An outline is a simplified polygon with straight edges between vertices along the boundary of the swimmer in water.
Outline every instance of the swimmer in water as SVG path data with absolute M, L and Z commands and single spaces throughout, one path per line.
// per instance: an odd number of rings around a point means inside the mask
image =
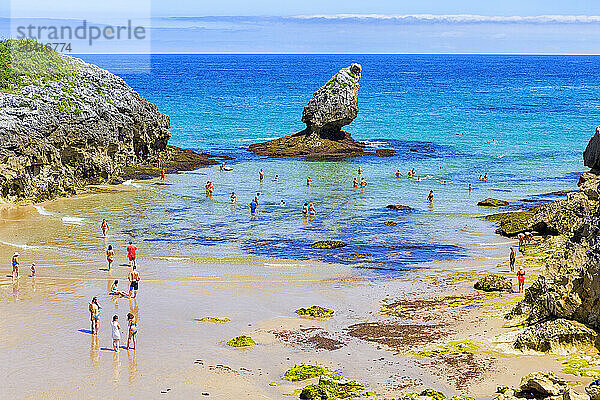
M 361 178 L 361 180 L 360 184 L 361 188 L 364 188 L 367 184 L 366 180 L 363 178 Z
M 286 206 L 286 202 L 283 200 L 280 201 L 280 206 L 283 207 L 285 207 Z
M 433 190 L 430 190 L 430 192 L 427 199 L 429 203 L 432 203 L 434 198 L 434 195 Z
M 309 186 L 311 185 L 312 181 L 312 180 L 309 176 L 307 179 L 306 185 Z
M 308 213 L 308 203 L 304 203 L 302 212 L 305 217 Z
M 314 216 L 315 216 L 316 212 L 315 208 L 313 204 L 314 203 L 309 203 L 308 208 L 308 212 L 311 217 Z
M 255 197 L 254 200 L 257 206 L 259 205 L 259 198 L 260 194 L 261 193 L 257 192 Z
M 417 179 L 418 182 L 422 181 L 421 180 L 420 176 L 418 176 Z
M 401 170 L 397 170 L 397 172 L 395 174 L 396 177 L 399 178 L 402 176 L 403 176 L 401 172 L 399 171 Z
M 161 182 L 163 182 L 164 184 L 165 180 L 165 172 L 164 168 L 162 169 L 161 170 L 161 176 L 160 174 Z
M 356 178 L 354 178 L 353 181 L 353 187 L 356 188 L 358 187 L 358 182 Z
M 470 183 L 468 188 L 469 192 L 473 191 L 472 190 L 472 186 Z
M 249 203 L 250 210 L 252 215 L 256 214 L 256 210 L 258 206 L 258 205 L 254 199 Z
M 264 174 L 263 169 L 260 169 L 259 174 L 259 178 L 260 182 L 262 182 L 264 178 Z
M 274 181 L 277 182 L 278 182 L 278 175 L 275 175 Z
M 358 171 L 358 175 L 362 175 L 363 172 L 360 166 L 359 165 Z
M 236 203 L 236 197 L 235 192 L 231 192 L 233 193 L 230 196 L 230 202 L 232 203 Z
M 220 171 L 223 172 L 224 170 L 224 168 L 226 164 L 226 162 L 222 162 L 220 165 Z
M 107 233 L 110 228 L 106 220 L 107 219 L 103 219 L 101 224 L 101 228 L 103 236 L 104 237 L 108 236 L 107 235 Z

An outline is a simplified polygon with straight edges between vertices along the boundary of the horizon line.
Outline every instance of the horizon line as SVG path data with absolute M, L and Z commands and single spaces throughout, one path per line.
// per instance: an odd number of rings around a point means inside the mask
M 600 53 L 543 53 L 521 52 L 459 52 L 455 53 L 447 52 L 433 52 L 429 53 L 415 52 L 393 52 L 371 53 L 364 53 L 360 52 L 356 53 L 334 52 L 245 52 L 164 52 L 142 53 L 127 53 L 122 53 L 60 53 L 73 56 L 80 55 L 169 55 L 350 55 L 439 55 L 511 55 L 534 56 L 600 56 Z

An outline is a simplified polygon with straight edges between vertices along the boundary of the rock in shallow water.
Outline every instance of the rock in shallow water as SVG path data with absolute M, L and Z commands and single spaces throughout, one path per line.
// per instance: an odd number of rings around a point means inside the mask
M 488 198 L 484 200 L 477 203 L 478 206 L 493 207 L 498 207 L 507 206 L 509 203 L 505 201 L 497 199 L 492 198 Z
M 596 171 L 600 171 L 600 127 L 597 127 L 595 133 L 590 140 L 583 154 L 584 165 Z
M 347 245 L 345 242 L 336 240 L 327 240 L 323 241 L 319 241 L 312 244 L 311 247 L 315 249 L 334 249 L 343 247 Z
M 503 276 L 491 274 L 483 277 L 476 282 L 474 286 L 475 289 L 490 292 L 498 291 L 503 292 L 513 292 L 511 281 L 507 278 Z
M 412 209 L 411 207 L 403 205 L 387 205 L 386 208 L 398 211 L 411 211 Z

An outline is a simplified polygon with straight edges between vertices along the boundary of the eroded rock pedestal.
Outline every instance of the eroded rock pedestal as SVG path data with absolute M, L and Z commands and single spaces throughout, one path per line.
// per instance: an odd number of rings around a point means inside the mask
M 364 143 L 355 141 L 348 132 L 341 129 L 350 123 L 358 116 L 358 94 L 362 68 L 359 64 L 354 63 L 350 66 L 342 69 L 329 80 L 325 85 L 318 89 L 303 110 L 302 120 L 306 125 L 306 129 L 293 135 L 288 136 L 262 143 L 252 144 L 248 149 L 256 154 L 271 157 L 344 157 L 366 155 L 388 156 L 394 154 L 392 150 L 379 149 L 375 152 L 366 152 Z

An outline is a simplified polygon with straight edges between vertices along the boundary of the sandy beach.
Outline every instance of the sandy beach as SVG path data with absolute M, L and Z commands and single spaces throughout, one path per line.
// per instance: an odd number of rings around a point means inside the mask
M 16 250 L 21 253 L 21 277 L 13 283 L 8 262 L 0 280 L 0 303 L 1 327 L 0 362 L 9 367 L 1 382 L 4 398 L 187 398 L 203 396 L 221 399 L 285 399 L 312 381 L 292 383 L 282 379 L 285 371 L 297 364 L 316 364 L 365 384 L 365 391 L 377 393 L 379 398 L 392 398 L 427 387 L 445 392 L 447 396 L 460 394 L 489 399 L 498 385 L 517 385 L 523 375 L 541 369 L 559 372 L 563 368 L 558 356 L 517 353 L 507 345 L 520 328 L 506 328 L 503 316 L 522 294 L 483 294 L 472 289 L 474 281 L 486 271 L 505 273 L 509 246 L 516 243 L 494 234 L 491 223 L 487 232 L 479 232 L 487 257 L 416 265 L 401 278 L 361 277 L 352 266 L 306 261 L 262 259 L 197 259 L 145 253 L 143 243 L 137 243 L 139 251 L 140 290 L 136 299 L 114 298 L 107 293 L 114 278 L 119 280 L 119 289 L 127 291 L 127 267 L 124 238 L 109 235 L 106 240 L 99 235 L 100 217 L 92 221 L 56 219 L 51 215 L 65 215 L 82 203 L 110 203 L 138 193 L 122 187 L 110 193 L 87 194 L 31 206 L 3 206 L 0 230 L 0 258 L 8 261 Z M 131 311 L 139 318 L 138 349 L 113 353 L 109 321 L 117 313 L 123 329 L 122 344 L 126 341 L 126 314 Z M 322 321 L 298 317 L 293 310 L 318 304 L 335 310 L 334 318 Z M 90 317 L 86 304 L 96 295 L 102 307 L 99 336 L 90 335 Z M 258 344 L 248 349 L 232 349 L 225 342 L 239 335 L 250 335 Z M 106 270 L 105 245 L 112 242 L 117 256 L 111 273 Z M 206 316 L 225 317 L 231 321 L 219 325 L 195 320 Z M 458 354 L 426 352 L 432 349 L 451 349 L 459 347 Z M 70 238 L 73 243 L 52 244 L 52 236 Z M 570 381 L 588 382 L 592 379 L 562 375 Z M 29 267 L 33 261 L 38 266 L 35 278 L 30 277 Z M 533 280 L 536 271 L 528 270 L 527 285 Z M 40 242 L 40 231 L 47 238 Z

